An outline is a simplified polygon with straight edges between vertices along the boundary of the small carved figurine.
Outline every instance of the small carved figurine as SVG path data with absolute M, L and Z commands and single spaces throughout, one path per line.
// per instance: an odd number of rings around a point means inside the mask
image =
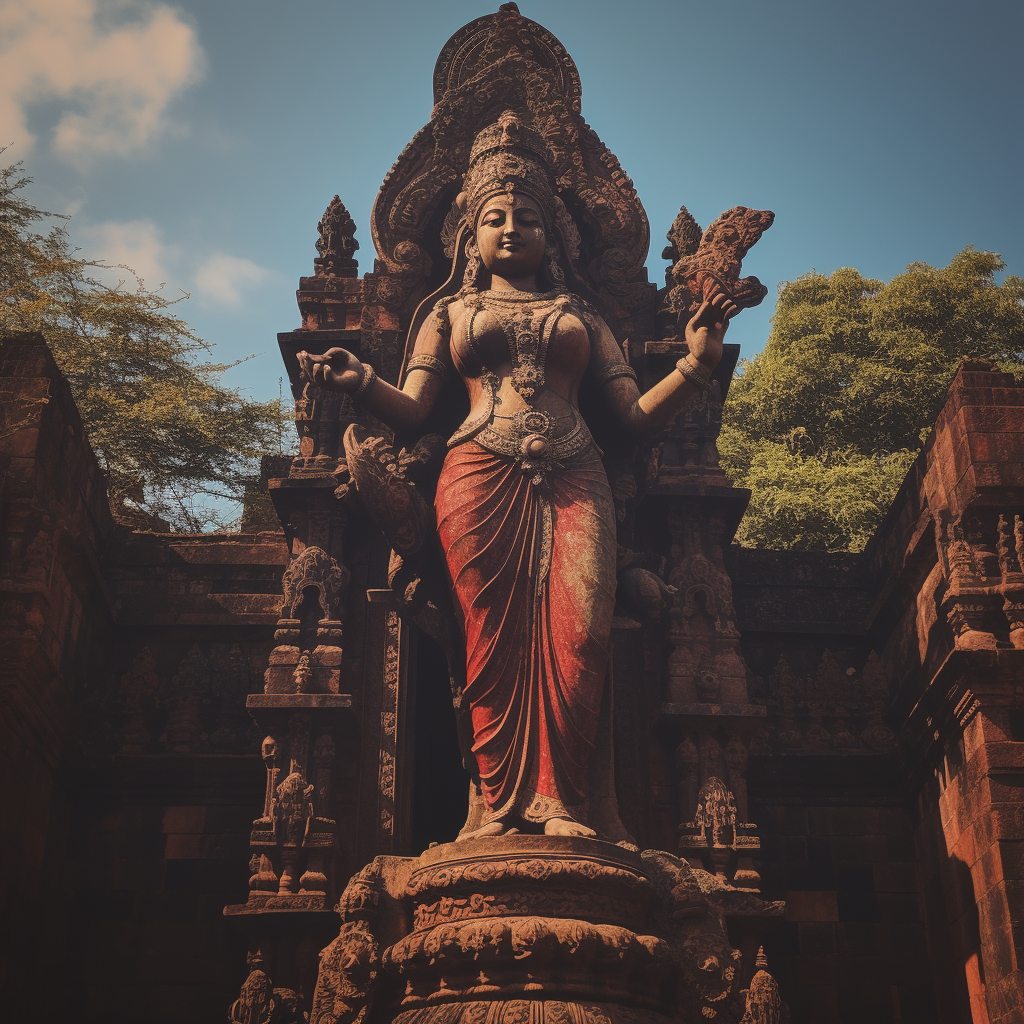
M 317 276 L 328 276 L 352 262 L 354 254 L 359 248 L 359 244 L 355 237 L 356 225 L 338 195 L 334 196 L 317 226 L 319 235 L 316 246 L 319 256 L 314 261 Z

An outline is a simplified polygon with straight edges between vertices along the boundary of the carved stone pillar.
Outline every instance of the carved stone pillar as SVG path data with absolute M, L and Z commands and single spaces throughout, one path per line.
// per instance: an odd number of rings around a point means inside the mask
M 766 708 L 749 700 L 746 670 L 725 554 L 748 498 L 748 492 L 733 488 L 719 465 L 716 440 L 721 424 L 721 409 L 739 349 L 728 345 L 710 394 L 682 414 L 665 434 L 656 463 L 656 479 L 638 509 L 638 535 L 670 540 L 668 578 L 675 591 L 669 611 L 670 625 L 665 635 L 664 692 L 658 726 L 672 747 L 680 811 L 677 833 L 680 853 L 696 864 L 732 879 L 739 870 L 741 883 L 748 888 L 757 885 L 750 854 L 757 841 L 748 817 L 745 769 L 746 745 L 761 726 Z M 718 838 L 696 825 L 709 788 L 721 787 L 735 810 L 737 798 L 742 808 L 739 828 L 719 823 Z M 670 331 L 662 340 L 645 344 L 643 384 L 653 383 L 686 351 L 682 338 Z M 723 780 L 736 778 L 737 797 Z
M 252 878 L 248 902 L 224 910 L 246 933 L 251 951 L 262 950 L 263 973 L 298 993 L 300 1013 L 307 1012 L 315 978 L 317 954 L 329 937 L 325 932 L 338 888 L 356 868 L 355 856 L 376 842 L 374 803 L 376 780 L 366 768 L 376 761 L 375 741 L 361 742 L 355 728 L 353 705 L 357 703 L 371 725 L 364 736 L 373 736 L 381 712 L 382 666 L 381 612 L 366 605 L 366 590 L 383 582 L 387 546 L 377 527 L 348 494 L 348 470 L 341 438 L 350 424 L 372 422 L 350 398 L 308 386 L 300 377 L 297 353 L 342 346 L 370 362 L 386 378 L 382 348 L 371 352 L 360 330 L 368 283 L 357 275 L 355 224 L 336 196 L 321 217 L 313 275 L 299 279 L 300 329 L 277 335 L 291 387 L 300 453 L 269 479 L 270 495 L 292 554 L 282 581 L 281 607 L 261 692 L 248 694 L 246 709 L 269 739 L 264 748 L 267 782 L 263 809 L 251 832 Z M 343 814 L 349 826 L 341 843 L 335 819 Z M 394 342 L 399 326 L 394 320 L 390 337 Z
M 680 821 L 688 821 L 694 813 L 699 789 L 698 775 L 699 767 L 699 751 L 691 736 L 687 734 L 675 749 L 675 767 L 679 781 L 678 785 Z
M 725 757 L 729 772 L 729 779 L 731 787 L 736 799 L 737 813 L 741 822 L 749 822 L 748 809 L 746 772 L 748 760 L 747 746 L 739 736 L 732 736 L 725 750 Z
M 1024 649 L 1024 515 L 1005 513 L 999 516 L 997 527 L 997 546 L 998 560 L 1002 579 L 998 589 L 1003 598 L 1002 610 L 1007 620 L 1009 641 L 1016 649 Z

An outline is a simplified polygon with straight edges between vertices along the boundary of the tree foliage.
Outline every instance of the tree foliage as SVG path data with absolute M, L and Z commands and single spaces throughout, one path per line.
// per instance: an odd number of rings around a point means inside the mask
M 222 526 L 252 479 L 260 454 L 279 448 L 283 413 L 278 402 L 259 403 L 220 383 L 223 373 L 233 365 L 207 361 L 212 349 L 170 310 L 175 302 L 150 289 L 129 269 L 79 257 L 71 246 L 63 221 L 34 207 L 23 195 L 30 180 L 17 165 L 0 170 L 0 332 L 41 331 L 70 386 L 92 445 L 107 477 L 111 506 L 116 516 L 131 522 L 158 517 L 180 530 L 194 531 Z M 114 271 L 123 271 L 133 285 L 102 283 Z
M 734 482 L 754 492 L 738 538 L 741 543 L 757 547 L 860 551 L 880 522 L 907 470 L 925 441 L 958 364 L 963 357 L 989 359 L 1010 372 L 1024 373 L 1024 280 L 1011 276 L 997 286 L 994 275 L 1005 266 L 998 255 L 967 247 L 942 270 L 917 262 L 887 283 L 864 278 L 854 269 L 839 269 L 829 276 L 812 273 L 782 286 L 766 349 L 742 365 L 729 393 L 720 443 L 723 461 Z

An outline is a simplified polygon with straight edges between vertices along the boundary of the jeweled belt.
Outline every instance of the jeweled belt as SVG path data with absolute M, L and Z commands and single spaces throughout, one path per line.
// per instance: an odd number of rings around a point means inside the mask
M 570 432 L 556 438 L 550 436 L 553 426 L 551 417 L 537 410 L 527 409 L 510 418 L 509 432 L 499 432 L 489 425 L 480 430 L 472 439 L 489 451 L 517 459 L 525 473 L 542 474 L 549 469 L 563 465 L 588 448 L 592 448 L 599 454 L 588 429 L 579 417 Z

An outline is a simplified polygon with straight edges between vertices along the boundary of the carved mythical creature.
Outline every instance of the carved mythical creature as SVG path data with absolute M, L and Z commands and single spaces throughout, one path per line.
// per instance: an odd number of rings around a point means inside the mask
M 740 309 L 757 305 L 767 296 L 767 288 L 755 277 L 739 278 L 742 259 L 774 221 L 774 213 L 737 206 L 725 212 L 704 231 L 696 248 L 693 243 L 699 228 L 686 209 L 682 208 L 668 236 L 671 243 L 662 256 L 676 260 L 669 273 L 670 283 L 669 305 L 684 318 L 690 316 L 706 298 L 718 292 L 724 292 Z

